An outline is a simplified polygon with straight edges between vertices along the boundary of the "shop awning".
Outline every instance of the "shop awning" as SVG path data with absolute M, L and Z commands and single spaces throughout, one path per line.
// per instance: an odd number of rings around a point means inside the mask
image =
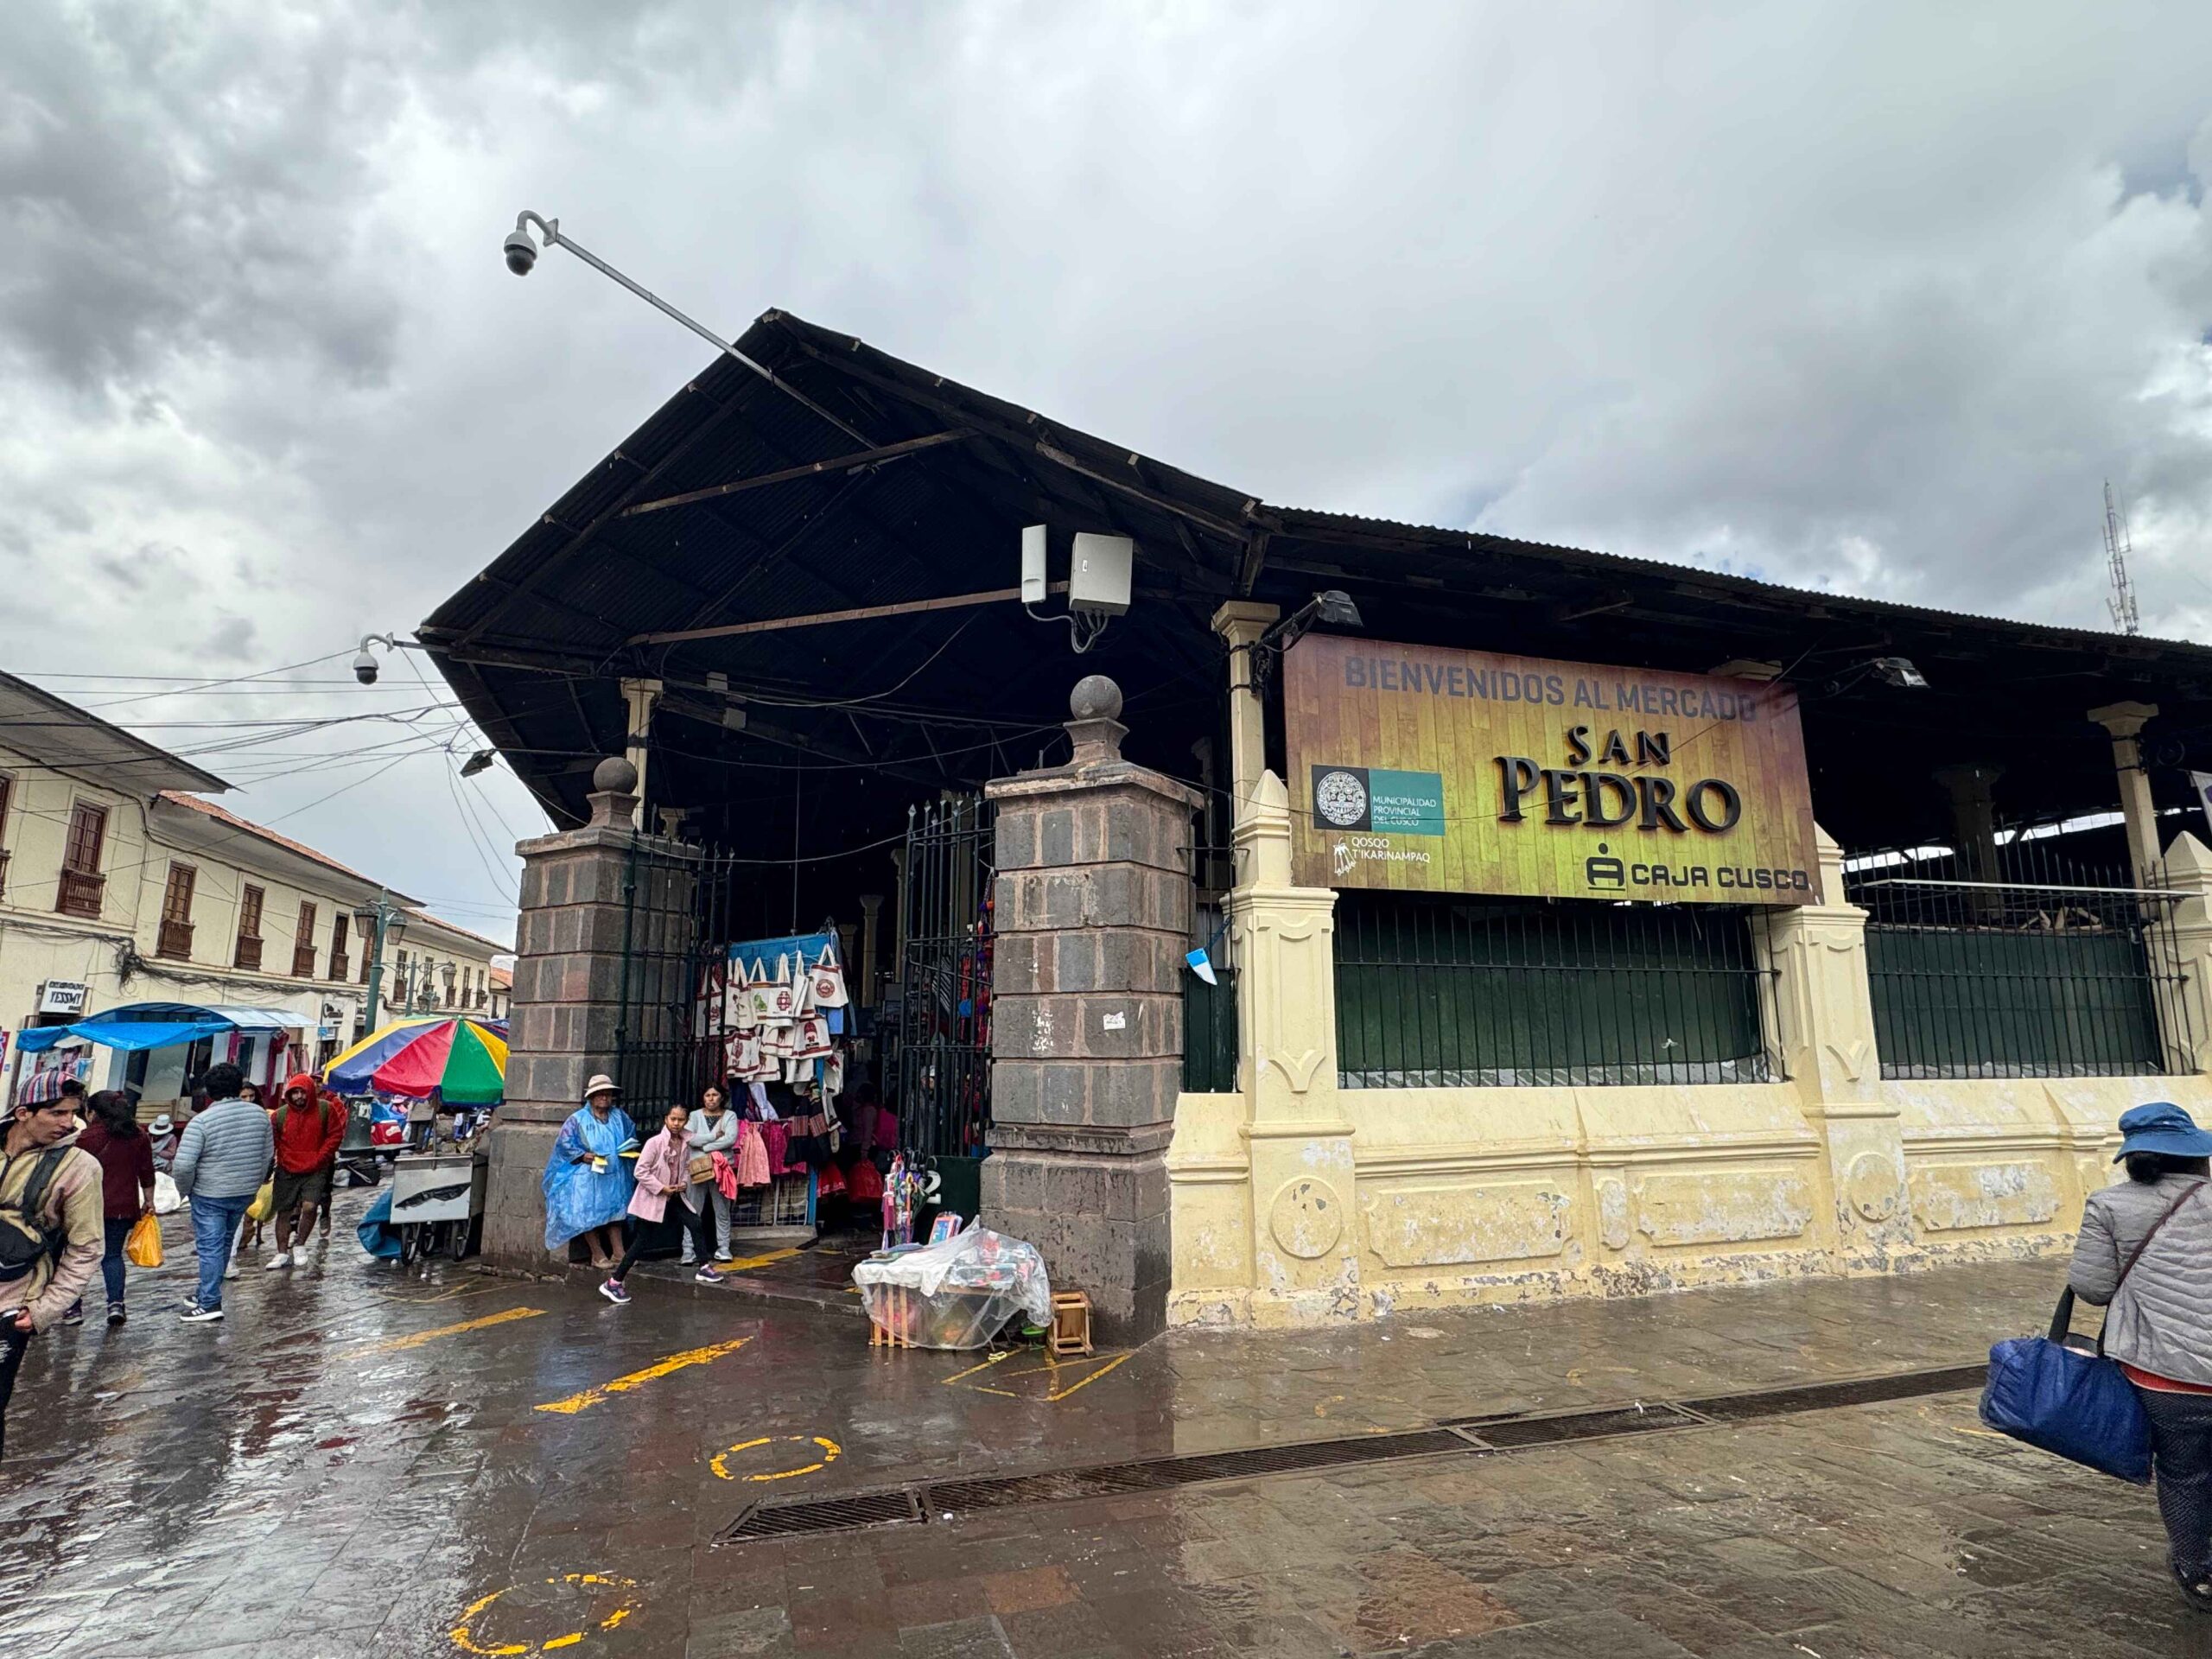
M 17 1047 L 28 1052 L 41 1052 L 73 1036 L 101 1046 L 128 1052 L 162 1048 L 234 1031 L 285 1030 L 312 1023 L 283 1011 L 239 1007 L 151 1002 L 118 1007 L 67 1025 L 34 1029 L 20 1033 Z

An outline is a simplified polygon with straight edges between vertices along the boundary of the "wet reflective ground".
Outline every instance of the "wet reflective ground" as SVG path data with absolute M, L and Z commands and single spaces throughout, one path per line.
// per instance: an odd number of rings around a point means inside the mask
M 642 1281 L 625 1310 L 574 1284 L 524 1283 L 445 1267 L 420 1280 L 368 1263 L 342 1231 L 326 1262 L 234 1282 L 222 1326 L 184 1328 L 168 1313 L 189 1281 L 190 1252 L 173 1217 L 168 1269 L 132 1277 L 132 1324 L 55 1332 L 35 1344 L 10 1414 L 10 1459 L 0 1470 L 0 1656 L 81 1656 L 849 1655 L 1574 1655 L 1575 1658 L 2212 1654 L 2212 1629 L 2171 1591 L 2152 1498 L 1986 1434 L 1963 1394 L 1485 1456 L 1466 1453 L 717 1548 L 711 1538 L 757 1498 L 826 1495 L 910 1478 L 1017 1471 L 1421 1427 L 1448 1416 L 1703 1393 L 1972 1359 L 1993 1338 L 2042 1325 L 2059 1270 L 2042 1266 L 1400 1319 L 1357 1332 L 1281 1338 L 1180 1337 L 1090 1361 L 870 1351 L 860 1320 Z

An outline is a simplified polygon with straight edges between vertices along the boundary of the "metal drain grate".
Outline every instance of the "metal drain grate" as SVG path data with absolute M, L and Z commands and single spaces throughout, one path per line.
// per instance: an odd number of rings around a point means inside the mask
M 1466 1440 L 1443 1429 L 1147 1459 L 1029 1475 L 945 1483 L 929 1487 L 928 1508 L 939 1514 L 953 1514 L 1041 1502 L 1055 1502 L 1167 1489 L 1211 1481 L 1299 1472 L 1317 1469 L 1468 1450 Z
M 1581 1440 L 1712 1426 L 1980 1388 L 1986 1367 L 1974 1364 L 1742 1392 L 1681 1402 L 1657 1401 L 1545 1414 L 1515 1413 L 1455 1419 L 1433 1429 L 1144 1459 L 1027 1474 L 914 1484 L 827 1498 L 766 1500 L 747 1509 L 715 1541 L 724 1543 L 905 1523 L 1020 1505 L 1084 1501 L 1230 1479 L 1283 1474 L 1451 1452 L 1498 1453 Z
M 925 1518 L 914 1491 L 902 1488 L 820 1499 L 765 1501 L 750 1507 L 715 1539 L 716 1543 L 737 1542 L 799 1534 L 815 1534 L 901 1523 L 918 1523 Z
M 1743 1392 L 1681 1402 L 1683 1408 L 1719 1423 L 1747 1421 L 1783 1414 L 1868 1404 L 1983 1387 L 1987 1376 L 1987 1364 L 1984 1363 Z
M 1694 1426 L 1700 1419 L 1668 1402 L 1648 1402 L 1643 1405 L 1490 1420 L 1474 1419 L 1452 1424 L 1491 1449 L 1506 1450 Z

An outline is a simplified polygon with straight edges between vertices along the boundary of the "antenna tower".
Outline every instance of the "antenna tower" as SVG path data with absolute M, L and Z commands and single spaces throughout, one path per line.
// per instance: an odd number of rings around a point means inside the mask
M 2140 627 L 2139 607 L 2127 568 L 2127 557 L 2133 549 L 2126 518 L 2108 480 L 2104 483 L 2105 538 L 2112 592 L 2107 605 L 2114 626 L 2128 635 L 2137 635 Z

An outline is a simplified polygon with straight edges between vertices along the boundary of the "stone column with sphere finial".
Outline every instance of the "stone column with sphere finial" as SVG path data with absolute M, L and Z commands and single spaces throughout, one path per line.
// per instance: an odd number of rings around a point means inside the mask
M 996 804 L 991 1154 L 982 1166 L 982 1217 L 988 1226 L 1038 1245 L 1056 1287 L 1088 1293 L 1097 1336 L 1116 1344 L 1141 1340 L 1164 1329 L 1171 1262 L 1166 1149 L 1173 1132 L 1183 1053 L 1182 981 L 1192 922 L 1191 821 L 1200 798 L 1185 785 L 1121 757 L 1122 694 L 1111 679 L 1095 674 L 1078 682 L 1070 699 L 1069 761 L 992 783 L 986 792 Z
M 593 1072 L 616 1070 L 616 1034 L 625 1005 L 650 1000 L 625 995 L 625 942 L 639 925 L 629 889 L 637 852 L 653 851 L 658 879 L 643 887 L 648 904 L 671 913 L 690 907 L 690 882 L 667 877 L 683 871 L 682 846 L 642 833 L 634 824 L 638 771 L 627 759 L 616 755 L 601 760 L 593 773 L 588 819 L 581 828 L 521 842 L 516 849 L 523 861 L 505 1098 L 489 1136 L 489 1166 L 482 1249 L 498 1265 L 538 1269 L 556 1263 L 544 1248 L 542 1175 L 558 1126 L 581 1104 L 583 1084 Z

